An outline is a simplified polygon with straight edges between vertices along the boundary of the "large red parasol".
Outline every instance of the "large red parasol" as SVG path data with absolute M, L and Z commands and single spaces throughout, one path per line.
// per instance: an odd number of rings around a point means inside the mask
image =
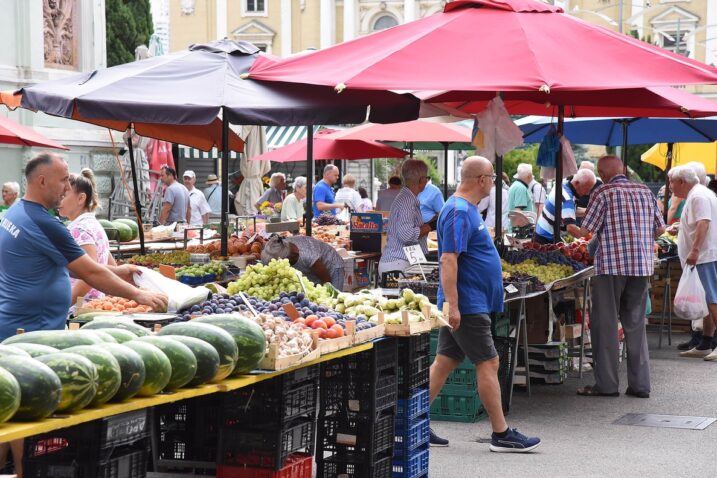
M 65 150 L 69 149 L 61 144 L 42 135 L 31 128 L 18 123 L 4 116 L 0 116 L 0 143 L 24 146 L 44 147 Z

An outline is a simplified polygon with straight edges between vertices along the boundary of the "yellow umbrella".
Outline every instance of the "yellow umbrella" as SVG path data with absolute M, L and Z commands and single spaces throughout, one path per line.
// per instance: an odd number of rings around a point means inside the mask
M 704 164 L 707 174 L 715 174 L 717 163 L 717 141 L 710 143 L 673 143 L 673 155 L 671 167 L 678 166 L 692 161 L 696 161 Z M 666 170 L 668 144 L 664 143 L 658 143 L 640 156 L 642 161 L 656 166 L 663 170 Z

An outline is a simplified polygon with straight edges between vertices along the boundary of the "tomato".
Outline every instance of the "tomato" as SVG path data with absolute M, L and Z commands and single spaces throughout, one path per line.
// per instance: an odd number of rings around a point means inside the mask
M 314 321 L 313 321 L 311 325 L 312 328 L 315 329 L 321 328 L 322 329 L 328 329 L 328 327 L 326 323 L 322 320 L 318 319 Z
M 326 323 L 328 327 L 331 327 L 336 324 L 336 322 L 334 318 L 329 316 L 327 316 L 320 319 L 322 320 Z
M 308 326 L 312 327 L 314 322 L 314 321 L 318 320 L 318 316 L 311 314 L 305 318 L 305 324 Z
M 345 335 L 344 328 L 339 324 L 335 324 L 331 326 L 331 330 L 333 330 L 336 332 L 337 336 L 337 337 L 341 337 Z

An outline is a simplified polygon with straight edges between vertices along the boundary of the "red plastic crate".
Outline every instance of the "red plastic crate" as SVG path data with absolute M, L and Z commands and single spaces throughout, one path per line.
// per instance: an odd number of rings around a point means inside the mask
M 248 467 L 224 465 L 217 464 L 216 478 L 312 478 L 313 466 L 313 455 L 304 453 L 294 453 L 287 458 L 285 466 L 279 470 L 275 470 L 264 468 Z

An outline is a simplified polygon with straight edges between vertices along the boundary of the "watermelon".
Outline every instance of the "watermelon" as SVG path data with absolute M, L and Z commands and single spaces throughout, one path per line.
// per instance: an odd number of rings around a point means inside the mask
M 99 219 L 98 217 L 98 221 L 102 226 L 104 228 L 114 228 L 114 227 L 111 221 L 104 219 Z
M 158 347 L 149 343 L 133 340 L 135 341 L 124 342 L 123 346 L 130 348 L 136 352 L 141 356 L 145 366 L 146 375 L 144 383 L 137 394 L 139 396 L 151 396 L 156 394 L 163 390 L 169 384 L 172 374 L 172 365 L 165 353 L 161 351 Z
M 113 224 L 114 228 L 118 230 L 119 234 L 119 238 L 120 242 L 130 242 L 133 238 L 133 234 L 132 230 L 128 225 L 114 220 Z
M 245 374 L 257 368 L 264 356 L 266 351 L 266 338 L 262 328 L 255 322 L 250 319 L 236 315 L 224 314 L 216 314 L 195 319 L 195 322 L 206 323 L 220 327 L 229 333 L 234 339 L 238 348 L 238 359 L 233 374 Z
M 191 350 L 185 345 L 179 342 L 166 337 L 152 336 L 146 336 L 136 340 L 146 342 L 156 346 L 166 355 L 171 364 L 171 378 L 164 391 L 172 391 L 181 388 L 192 380 L 196 374 L 197 368 L 197 361 Z
M 96 368 L 98 375 L 97 391 L 94 399 L 90 402 L 89 406 L 96 406 L 107 402 L 116 394 L 120 387 L 122 378 L 122 373 L 119 362 L 112 354 L 101 346 L 76 346 L 64 350 L 64 352 L 78 354 L 90 360 Z
M 231 335 L 224 330 L 214 325 L 203 323 L 199 323 L 195 321 L 172 323 L 162 328 L 157 335 L 181 335 L 193 337 L 206 341 L 214 347 L 218 353 L 220 358 L 220 366 L 217 374 L 212 381 L 219 381 L 229 376 L 234 369 L 238 356 L 238 351 L 236 343 Z
M 28 343 L 18 343 L 9 347 L 18 348 L 28 353 L 32 357 L 36 357 L 47 354 L 59 352 L 59 349 L 52 347 L 40 344 Z
M 27 358 L 31 356 L 28 352 L 19 347 L 7 345 L 0 345 L 0 357 L 11 356 L 16 356 L 23 357 Z
M 74 353 L 60 352 L 53 354 L 44 355 L 35 359 L 51 368 L 58 376 L 62 384 L 61 400 L 57 410 L 67 412 L 79 410 L 89 405 L 96 395 L 98 383 L 98 373 L 92 362 L 83 356 Z
M 20 406 L 12 419 L 19 421 L 33 421 L 40 420 L 49 416 L 55 411 L 60 403 L 62 392 L 62 384 L 58 376 L 50 367 L 36 360 L 19 357 L 1 357 L 0 366 L 13 375 L 20 387 Z
M 0 368 L 0 423 L 3 423 L 10 419 L 16 412 L 20 405 L 21 398 L 20 385 L 11 373 L 4 369 Z
M 127 330 L 121 329 L 110 328 L 101 329 L 101 331 L 115 338 L 117 343 L 123 343 L 137 338 L 137 335 Z M 99 328 L 95 330 L 100 330 Z
M 4 340 L 2 344 L 29 343 L 34 343 L 51 346 L 60 349 L 68 348 L 73 346 L 82 345 L 102 344 L 103 340 L 94 334 L 80 330 L 74 331 L 54 330 L 48 331 L 34 331 L 12 336 Z
M 197 368 L 195 376 L 187 385 L 190 386 L 197 386 L 213 380 L 219 371 L 220 363 L 219 355 L 216 349 L 206 341 L 193 337 L 178 335 L 161 336 L 170 338 L 185 345 L 191 350 L 195 357 L 197 362 Z
M 110 343 L 118 343 L 118 341 L 111 334 L 107 334 L 105 331 L 98 329 L 94 329 L 96 330 L 90 330 L 93 334 L 100 338 L 103 342 Z
M 141 356 L 133 350 L 123 345 L 122 344 L 103 344 L 102 348 L 110 352 L 118 362 L 121 370 L 121 381 L 119 389 L 111 400 L 117 402 L 130 398 L 136 395 L 144 383 L 146 375 L 144 363 Z
M 98 318 L 82 326 L 82 329 L 92 330 L 110 328 L 117 328 L 129 331 L 130 332 L 137 336 L 143 336 L 150 335 L 150 331 L 130 320 L 121 318 L 106 319 L 104 318 Z
M 118 222 L 127 225 L 132 231 L 132 235 L 133 239 L 137 238 L 139 234 L 139 230 L 138 226 L 136 222 L 130 219 L 120 218 L 121 219 L 117 219 L 113 222 Z
M 82 324 L 89 322 L 97 318 L 102 318 L 117 317 L 119 314 L 115 311 L 92 311 L 94 312 L 89 312 L 81 314 L 75 317 L 74 316 L 74 321 L 78 322 Z

